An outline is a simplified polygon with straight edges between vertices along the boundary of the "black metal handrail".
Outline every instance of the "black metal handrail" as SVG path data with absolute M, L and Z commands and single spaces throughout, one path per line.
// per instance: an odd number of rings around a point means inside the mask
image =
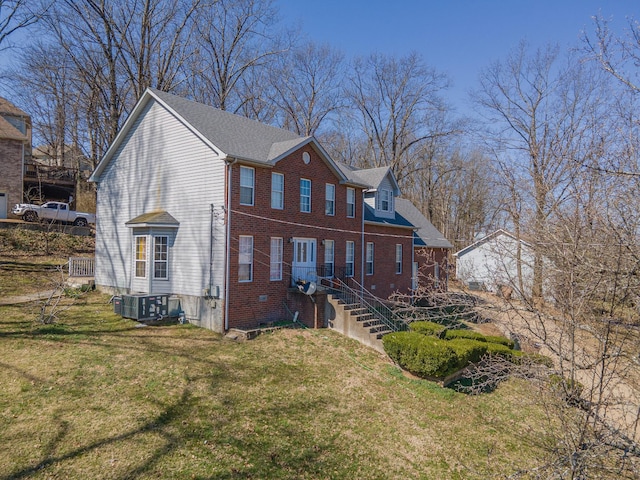
M 382 322 L 388 328 L 392 331 L 403 331 L 408 330 L 408 325 L 405 320 L 397 315 L 386 305 L 378 298 L 371 294 L 353 278 L 349 277 L 342 279 L 335 277 L 331 279 L 323 279 L 322 284 L 332 291 L 343 301 L 348 304 L 355 304 L 363 308 L 376 319 Z M 350 282 L 352 286 L 348 285 Z

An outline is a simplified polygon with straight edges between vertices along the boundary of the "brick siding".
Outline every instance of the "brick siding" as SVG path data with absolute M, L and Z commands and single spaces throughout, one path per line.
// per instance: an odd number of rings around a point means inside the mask
M 354 241 L 355 247 L 356 280 L 360 280 L 359 268 L 361 249 L 362 209 L 362 190 L 356 189 L 356 218 L 347 218 L 346 207 L 346 185 L 339 185 L 339 179 L 312 146 L 306 146 L 279 161 L 273 168 L 255 167 L 254 206 L 240 205 L 239 168 L 238 163 L 232 167 L 231 253 L 230 269 L 229 327 L 251 327 L 263 322 L 285 319 L 290 319 L 293 312 L 299 311 L 301 320 L 311 327 L 313 322 L 313 304 L 309 298 L 290 290 L 291 266 L 294 245 L 288 241 L 291 237 L 316 238 L 316 265 L 322 265 L 324 261 L 323 239 L 335 240 L 334 263 L 336 268 L 344 267 L 346 255 L 346 240 Z M 251 282 L 238 282 L 238 239 L 241 234 L 254 236 L 253 278 Z M 270 281 L 270 237 L 281 237 L 283 241 L 283 279 L 279 281 Z M 271 172 L 284 173 L 284 209 L 271 209 Z M 311 179 L 311 213 L 300 212 L 300 178 Z M 335 216 L 325 215 L 325 186 L 328 182 L 335 185 Z M 304 164 L 302 157 L 303 152 L 310 153 L 310 164 Z
M 23 142 L 15 140 L 4 139 L 0 139 L 0 192 L 5 193 L 7 202 L 7 213 L 10 217 L 10 211 L 14 204 L 23 202 L 23 165 L 22 161 L 23 151 Z

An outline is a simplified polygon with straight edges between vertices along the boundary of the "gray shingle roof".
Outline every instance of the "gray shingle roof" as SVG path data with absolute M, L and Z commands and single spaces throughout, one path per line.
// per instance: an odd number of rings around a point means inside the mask
M 13 140 L 26 141 L 27 139 L 26 135 L 23 134 L 10 123 L 6 120 L 0 116 L 0 138 Z
M 0 96 L 0 113 L 2 113 L 17 116 L 26 117 L 30 117 L 27 113 L 17 107 L 12 103 L 6 99 Z
M 203 136 L 227 155 L 236 158 L 258 162 L 269 163 L 290 150 L 309 141 L 310 137 L 302 137 L 290 131 L 264 124 L 254 120 L 221 110 L 174 95 L 150 88 L 150 92 L 186 121 Z
M 380 217 L 375 215 L 374 209 L 368 204 L 364 204 L 364 220 L 367 222 L 372 222 L 377 223 L 382 225 L 395 226 L 408 228 L 412 228 L 415 226 L 396 211 L 394 218 L 386 218 Z
M 179 227 L 179 222 L 171 215 L 165 211 L 156 211 L 142 214 L 126 222 L 125 225 L 132 227 L 139 226 L 160 226 Z
M 395 198 L 395 206 L 396 212 L 400 214 L 418 229 L 416 233 L 417 237 L 416 242 L 416 246 L 424 246 L 434 248 L 453 248 L 453 246 L 418 209 L 412 202 L 406 199 Z
M 354 173 L 361 181 L 361 182 L 371 186 L 376 189 L 384 179 L 384 178 L 389 172 L 389 167 L 377 167 L 379 168 L 361 169 L 354 171 Z
M 465 255 L 478 247 L 483 244 L 491 240 L 500 236 L 506 236 L 512 239 L 517 241 L 518 239 L 516 235 L 510 232 L 503 229 L 499 229 L 485 236 L 473 243 L 453 254 L 458 257 Z M 522 245 L 528 248 L 532 248 L 532 243 L 520 238 Z

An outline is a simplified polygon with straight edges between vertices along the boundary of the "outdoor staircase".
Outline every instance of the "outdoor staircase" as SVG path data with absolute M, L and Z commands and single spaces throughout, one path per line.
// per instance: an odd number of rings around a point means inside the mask
M 375 297 L 351 280 L 352 286 L 342 282 L 332 288 L 327 298 L 334 312 L 329 321 L 329 327 L 379 351 L 384 353 L 382 341 L 383 336 L 392 332 L 407 329 L 407 324 L 400 319 L 379 299 Z

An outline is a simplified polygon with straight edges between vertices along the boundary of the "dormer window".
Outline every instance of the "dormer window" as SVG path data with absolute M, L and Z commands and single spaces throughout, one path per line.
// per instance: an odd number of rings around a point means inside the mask
M 378 191 L 378 210 L 386 212 L 392 212 L 392 191 L 383 189 Z

